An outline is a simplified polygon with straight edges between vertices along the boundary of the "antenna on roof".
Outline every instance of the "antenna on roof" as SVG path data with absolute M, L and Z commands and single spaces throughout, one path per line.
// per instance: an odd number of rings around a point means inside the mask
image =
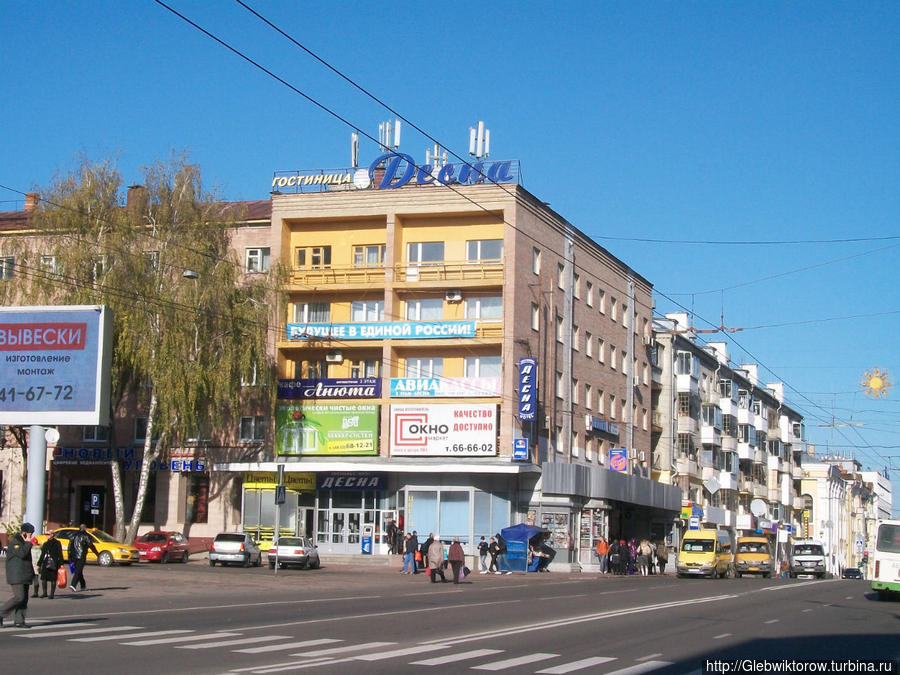
M 355 131 L 351 133 L 351 165 L 354 169 L 358 168 L 359 144 L 359 134 Z
M 400 144 L 401 124 L 401 120 L 389 120 L 379 124 L 379 143 L 383 152 L 389 152 L 398 148 Z
M 430 149 L 426 149 L 426 155 L 425 166 L 432 166 L 432 174 L 436 176 L 438 172 L 447 162 L 447 153 L 445 149 L 441 155 L 441 148 L 439 144 L 435 143 L 432 150 Z
M 490 152 L 490 130 L 486 129 L 483 121 L 477 121 L 477 127 L 470 127 L 469 144 L 469 154 L 479 159 L 488 157 Z

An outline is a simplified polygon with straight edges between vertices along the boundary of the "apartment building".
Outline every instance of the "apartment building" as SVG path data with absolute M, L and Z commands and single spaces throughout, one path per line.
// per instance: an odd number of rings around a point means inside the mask
M 736 536 L 766 531 L 783 546 L 797 527 L 798 481 L 801 477 L 800 456 L 804 451 L 802 416 L 785 403 L 782 383 L 761 385 L 755 364 L 732 366 L 725 342 L 700 343 L 686 313 L 672 313 L 654 322 L 654 343 L 652 351 L 653 396 L 652 479 L 680 487 L 684 496 L 680 528 L 713 527 L 727 530 Z

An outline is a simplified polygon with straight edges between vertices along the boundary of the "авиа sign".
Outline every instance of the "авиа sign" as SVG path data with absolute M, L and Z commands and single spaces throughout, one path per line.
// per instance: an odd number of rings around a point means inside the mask
M 386 153 L 376 158 L 370 165 L 368 171 L 369 177 L 376 189 L 392 189 L 402 187 L 414 178 L 417 184 L 424 185 L 436 182 L 446 185 L 455 184 L 475 184 L 487 181 L 498 183 L 515 181 L 511 171 L 512 161 L 501 161 L 490 163 L 480 162 L 458 165 L 449 163 L 442 166 L 435 176 L 431 165 L 417 166 L 413 157 L 403 153 Z M 384 162 L 384 175 L 379 183 L 375 184 L 375 171 Z

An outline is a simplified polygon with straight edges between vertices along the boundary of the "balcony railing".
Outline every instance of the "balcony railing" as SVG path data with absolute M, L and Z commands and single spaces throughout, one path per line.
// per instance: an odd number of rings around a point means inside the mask
M 343 340 L 339 338 L 309 338 L 287 339 L 287 324 L 281 324 L 279 328 L 278 343 L 282 348 L 288 345 L 292 347 L 316 347 L 321 348 L 332 343 L 340 343 L 342 348 L 351 348 L 357 343 L 374 342 L 381 343 L 386 338 L 378 338 L 371 340 Z M 475 331 L 475 338 L 489 340 L 503 338 L 503 325 L 501 321 L 481 320 L 476 320 Z M 415 342 L 422 343 L 422 339 Z M 393 341 L 400 341 L 400 338 Z
M 394 266 L 394 279 L 399 282 L 456 281 L 464 281 L 469 280 L 478 281 L 487 280 L 502 281 L 504 267 L 502 262 L 484 262 L 480 261 L 468 262 L 453 262 L 402 263 Z
M 329 284 L 383 284 L 386 278 L 385 267 L 381 266 L 362 267 L 350 266 L 329 266 L 309 269 L 293 269 L 290 274 L 289 284 L 297 285 L 319 286 Z

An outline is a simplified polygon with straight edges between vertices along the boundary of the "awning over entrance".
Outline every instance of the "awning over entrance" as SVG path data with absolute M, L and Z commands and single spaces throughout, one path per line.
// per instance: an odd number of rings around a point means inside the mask
M 674 512 L 680 512 L 682 491 L 677 486 L 667 485 L 638 476 L 612 471 L 598 467 L 564 463 L 548 463 L 543 466 L 542 493 L 547 494 L 578 495 L 588 499 L 606 499 Z

